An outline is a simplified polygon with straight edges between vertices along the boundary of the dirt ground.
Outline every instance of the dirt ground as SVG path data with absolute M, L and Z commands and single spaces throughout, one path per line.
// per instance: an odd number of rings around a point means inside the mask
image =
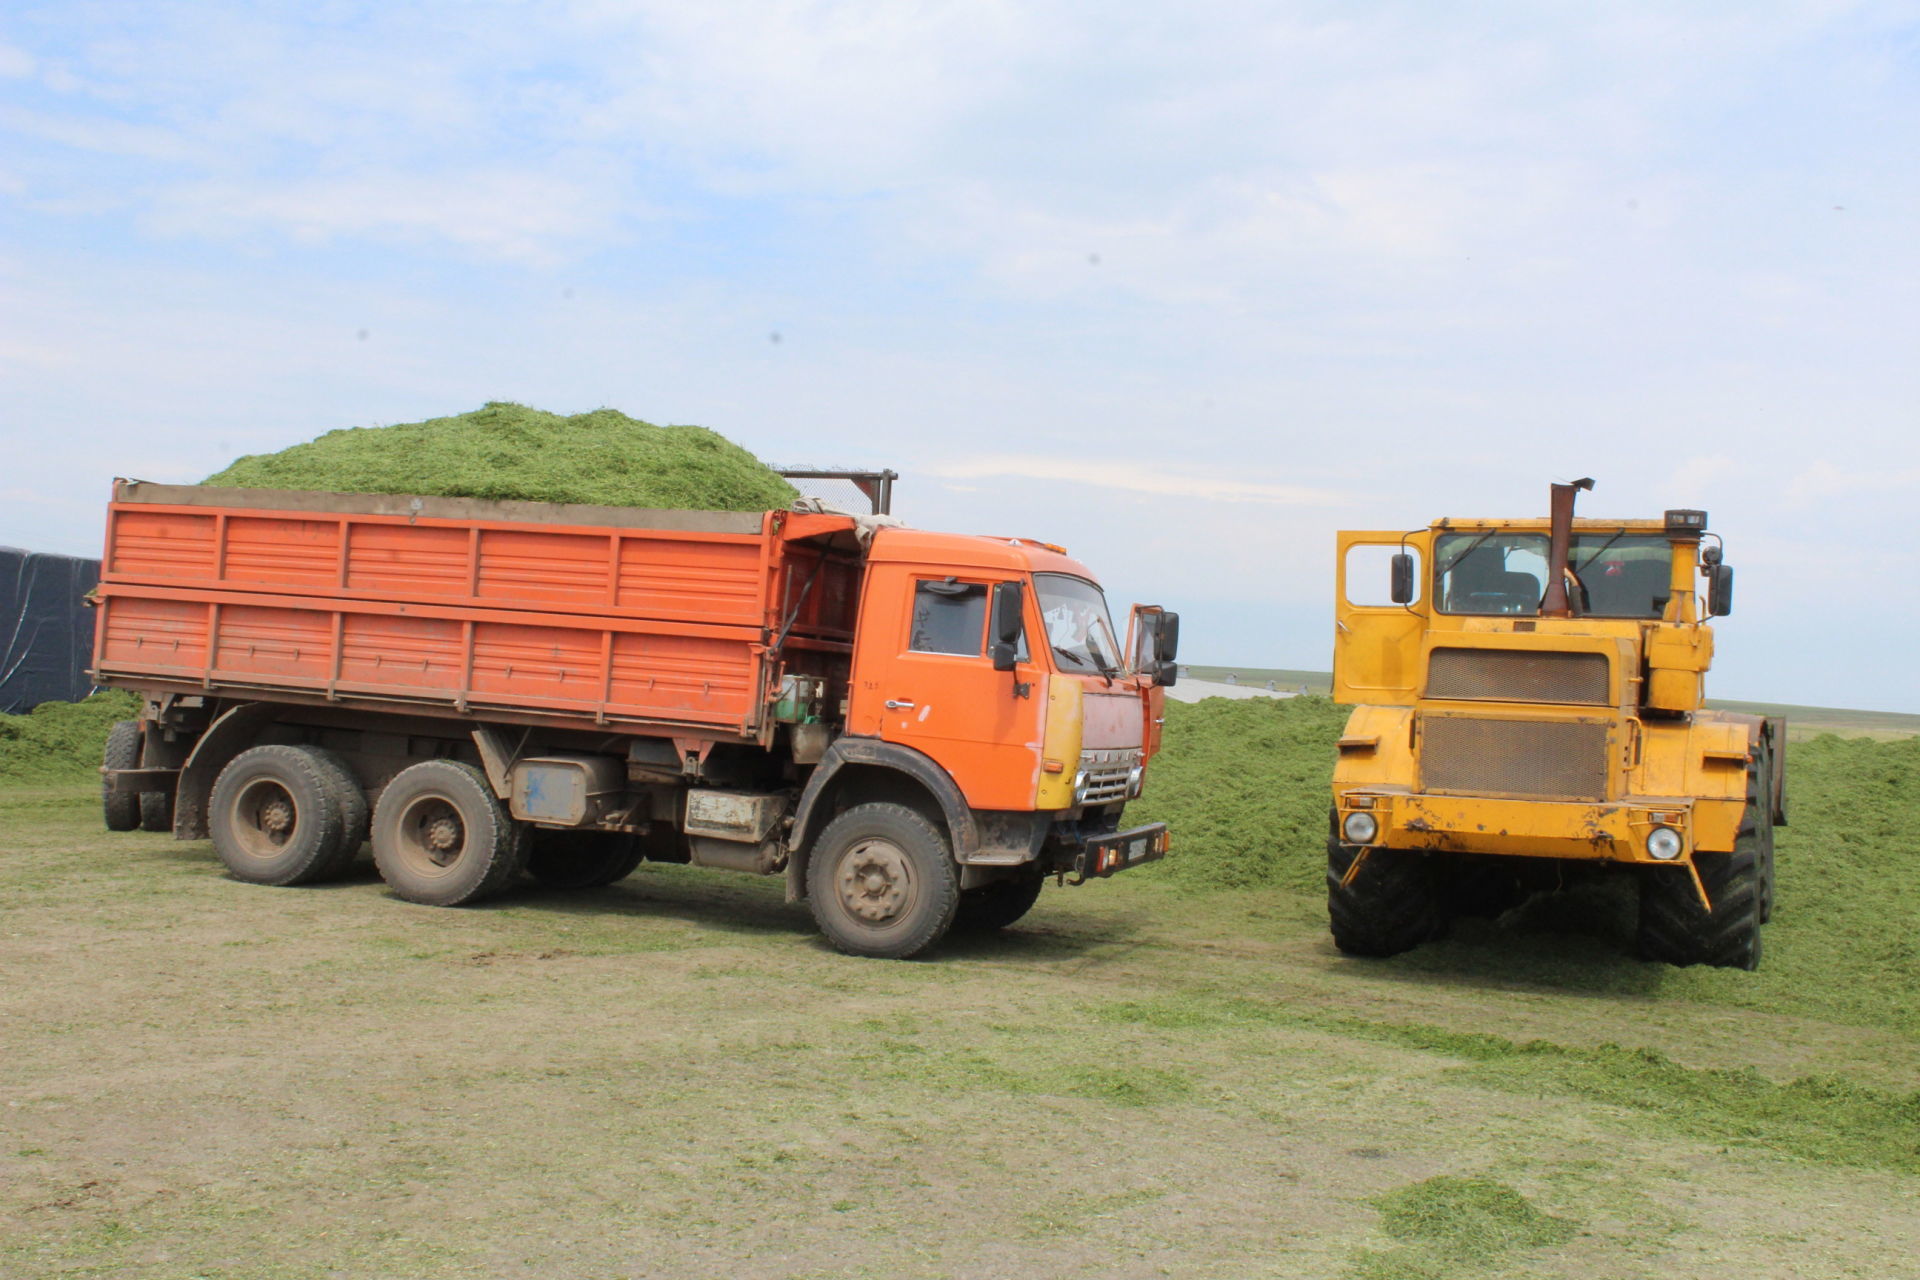
M 1045 893 L 1030 919 L 996 939 L 954 941 L 921 963 L 866 961 L 833 954 L 773 881 L 656 867 L 608 889 L 567 895 L 528 887 L 482 909 L 436 910 L 395 901 L 369 872 L 336 887 L 270 890 L 225 879 L 207 844 L 103 832 L 83 790 L 63 788 L 0 795 L 0 1273 L 10 1277 L 1137 1277 L 1889 1277 L 1920 1274 L 1920 1114 L 1875 1121 L 1876 1097 L 1920 1111 L 1920 1046 L 1904 1031 L 1733 1006 L 1594 940 L 1527 936 L 1370 964 L 1337 955 L 1316 901 L 1278 891 L 1194 896 L 1121 880 Z M 1495 1180 L 1568 1227 L 1552 1245 L 1476 1244 L 1459 1222 L 1413 1238 L 1384 1231 L 1376 1200 L 1441 1175 Z M 1856 1145 L 1827 1146 L 1822 1111 L 1861 1129 Z M 1777 1087 L 1810 1074 L 1841 1085 Z

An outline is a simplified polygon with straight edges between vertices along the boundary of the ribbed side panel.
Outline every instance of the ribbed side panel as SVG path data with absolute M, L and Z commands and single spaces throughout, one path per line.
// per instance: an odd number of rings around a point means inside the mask
M 1607 705 L 1610 701 L 1610 660 L 1602 653 L 1458 648 L 1437 648 L 1432 652 L 1428 674 L 1427 697 L 1437 698 Z
M 1421 718 L 1421 764 L 1423 789 L 1441 792 L 1488 793 L 1547 799 L 1603 801 L 1607 783 L 1607 725 L 1601 724 L 1507 719 L 1427 716 Z

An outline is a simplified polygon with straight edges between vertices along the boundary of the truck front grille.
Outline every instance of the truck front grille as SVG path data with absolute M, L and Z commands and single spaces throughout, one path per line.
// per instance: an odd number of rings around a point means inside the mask
M 1609 660 L 1603 653 L 1461 648 L 1437 648 L 1431 653 L 1426 694 L 1429 698 L 1607 705 L 1610 701 Z
M 1100 804 L 1128 798 L 1133 770 L 1139 763 L 1140 752 L 1136 749 L 1094 749 L 1083 752 L 1080 759 L 1075 791 L 1075 802 L 1085 804 Z
M 1607 724 L 1429 715 L 1420 719 L 1422 788 L 1429 791 L 1519 796 L 1529 798 L 1600 801 L 1607 797 Z

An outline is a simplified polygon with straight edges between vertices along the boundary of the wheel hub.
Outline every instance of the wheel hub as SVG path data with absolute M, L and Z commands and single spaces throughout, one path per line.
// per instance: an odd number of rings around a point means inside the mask
M 445 853 L 457 847 L 460 840 L 460 827 L 458 821 L 451 817 L 444 816 L 435 819 L 428 823 L 424 835 L 427 846 L 436 853 Z
M 901 850 L 887 841 L 873 840 L 857 846 L 848 853 L 840 869 L 838 884 L 842 903 L 851 914 L 865 921 L 879 923 L 896 917 L 906 905 L 911 893 L 911 880 L 908 862 Z
M 259 815 L 259 825 L 264 832 L 276 840 L 283 839 L 295 824 L 295 815 L 291 804 L 283 799 L 274 799 L 262 806 Z

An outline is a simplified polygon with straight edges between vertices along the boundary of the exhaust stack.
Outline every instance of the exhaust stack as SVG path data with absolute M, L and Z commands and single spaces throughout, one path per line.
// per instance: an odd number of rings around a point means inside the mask
M 1540 615 L 1544 617 L 1571 617 L 1572 613 L 1566 586 L 1572 522 L 1577 491 L 1593 489 L 1593 478 L 1583 478 L 1568 484 L 1555 483 L 1551 485 L 1550 514 L 1550 541 L 1547 571 L 1549 579 L 1540 605 Z

